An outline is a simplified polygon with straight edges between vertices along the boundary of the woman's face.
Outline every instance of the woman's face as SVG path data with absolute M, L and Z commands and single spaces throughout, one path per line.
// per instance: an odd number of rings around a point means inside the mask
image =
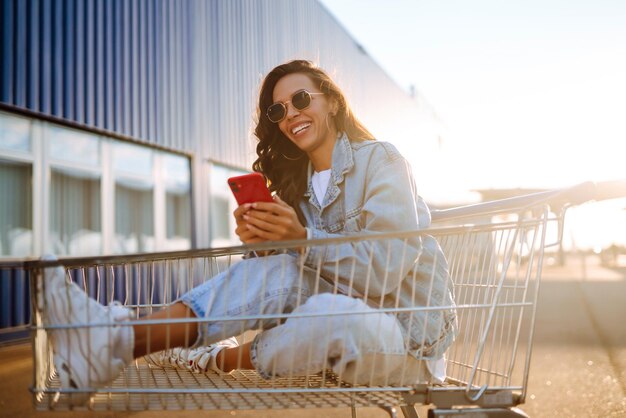
M 313 160 L 315 155 L 331 155 L 336 140 L 337 132 L 331 116 L 335 112 L 332 101 L 324 94 L 312 94 L 309 107 L 301 110 L 296 109 L 291 102 L 294 93 L 304 89 L 311 93 L 322 93 L 304 73 L 293 73 L 285 76 L 278 81 L 273 91 L 273 103 L 281 102 L 286 105 L 287 111 L 285 118 L 277 124 L 282 133 Z

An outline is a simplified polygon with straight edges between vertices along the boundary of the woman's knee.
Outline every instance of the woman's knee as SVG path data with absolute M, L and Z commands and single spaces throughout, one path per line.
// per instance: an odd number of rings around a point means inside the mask
M 331 335 L 345 339 L 357 340 L 371 333 L 372 317 L 377 315 L 374 310 L 370 308 L 360 300 L 343 295 L 323 293 L 310 296 L 304 304 L 294 310 L 294 316 L 305 315 L 298 322 L 306 328 L 312 339 L 325 338 Z
M 299 308 L 300 311 L 307 312 L 322 312 L 327 313 L 331 312 L 352 311 L 361 311 L 369 309 L 365 303 L 358 299 L 339 294 L 325 293 L 321 293 L 310 296 L 307 300 L 306 303 Z

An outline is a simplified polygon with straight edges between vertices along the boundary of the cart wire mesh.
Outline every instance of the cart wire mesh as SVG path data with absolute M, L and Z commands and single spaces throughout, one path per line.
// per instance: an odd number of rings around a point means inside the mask
M 513 200 L 507 205 L 480 206 L 434 215 L 435 226 L 425 230 L 338 238 L 154 254 L 64 259 L 60 261 L 28 261 L 23 265 L 32 271 L 34 382 L 32 389 L 36 408 L 40 410 L 62 410 L 80 408 L 96 410 L 246 409 L 274 409 L 378 406 L 387 410 L 396 406 L 406 407 L 418 403 L 434 403 L 442 408 L 464 405 L 509 407 L 524 402 L 528 378 L 535 313 L 545 244 L 556 246 L 560 243 L 564 210 L 550 211 L 545 195 L 524 200 Z M 442 383 L 429 379 L 425 362 L 420 363 L 423 379 L 415 381 L 402 374 L 386 380 L 350 383 L 327 363 L 318 373 L 300 374 L 297 367 L 288 373 L 269 379 L 253 370 L 236 370 L 230 373 L 195 373 L 161 362 L 153 354 L 134 360 L 112 383 L 99 387 L 78 389 L 62 384 L 54 365 L 49 333 L 59 329 L 91 329 L 116 326 L 97 318 L 89 318 L 82 324 L 52 325 L 45 323 L 41 293 L 46 279 L 44 269 L 57 265 L 63 266 L 67 279 L 77 283 L 84 293 L 104 305 L 119 303 L 133 311 L 133 317 L 124 326 L 168 324 L 172 326 L 190 326 L 210 322 L 243 324 L 251 321 L 255 326 L 240 325 L 239 342 L 250 341 L 258 332 L 250 329 L 265 329 L 295 319 L 347 316 L 355 312 L 329 309 L 326 314 L 287 311 L 233 316 L 228 315 L 200 318 L 148 320 L 147 316 L 177 301 L 182 295 L 220 273 L 227 272 L 251 251 L 264 256 L 269 250 L 274 254 L 301 253 L 314 249 L 330 253 L 364 244 L 369 250 L 366 270 L 352 269 L 353 274 L 374 275 L 376 269 L 387 271 L 400 260 L 412 257 L 409 250 L 414 240 L 421 241 L 433 236 L 444 251 L 454 295 L 453 305 L 429 303 L 436 298 L 432 287 L 425 306 L 388 306 L 383 294 L 357 295 L 377 302 L 375 309 L 359 312 L 364 315 L 432 315 L 451 310 L 455 311 L 458 335 L 447 351 L 447 379 Z M 347 283 L 348 289 L 354 277 L 327 280 L 332 266 L 324 271 L 318 266 L 300 276 L 312 276 L 314 291 L 321 291 L 322 281 L 334 283 L 331 294 L 346 290 L 336 283 Z M 92 393 L 88 403 L 77 407 L 71 398 L 82 392 Z M 258 281 L 263 272 L 251 271 L 249 276 Z M 385 273 L 379 280 L 386 282 L 394 280 Z M 405 276 L 410 272 L 401 269 L 397 274 Z M 414 265 L 418 265 L 423 254 L 419 253 Z

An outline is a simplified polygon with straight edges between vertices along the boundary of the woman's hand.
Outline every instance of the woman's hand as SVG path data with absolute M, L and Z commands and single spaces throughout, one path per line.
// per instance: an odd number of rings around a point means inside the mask
M 241 218 L 243 219 L 242 228 L 245 224 L 246 231 L 237 232 L 241 239 L 250 237 L 251 242 L 276 241 L 303 239 L 307 237 L 306 229 L 300 222 L 294 209 L 284 202 L 278 196 L 274 196 L 274 202 L 257 202 L 252 204 L 248 210 L 242 209 Z M 238 230 L 240 229 L 238 221 Z
M 265 242 L 266 240 L 259 237 L 253 232 L 248 228 L 248 224 L 244 217 L 252 208 L 252 204 L 247 203 L 239 206 L 233 213 L 236 221 L 237 226 L 235 232 L 238 236 L 242 243 L 247 244 L 252 244 L 256 243 Z

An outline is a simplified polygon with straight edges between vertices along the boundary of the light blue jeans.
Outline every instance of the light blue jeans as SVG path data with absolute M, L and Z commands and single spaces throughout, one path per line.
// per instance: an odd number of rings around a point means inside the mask
M 181 301 L 188 306 L 198 318 L 204 318 L 208 321 L 200 323 L 198 344 L 211 344 L 232 336 L 239 335 L 248 330 L 263 330 L 254 340 L 251 347 L 251 359 L 257 371 L 266 378 L 277 376 L 293 376 L 316 373 L 330 368 L 343 380 L 351 383 L 377 385 L 399 385 L 428 381 L 430 376 L 425 362 L 407 354 L 406 333 L 395 316 L 376 311 L 360 300 L 337 293 L 331 284 L 321 278 L 312 270 L 302 265 L 294 255 L 283 254 L 273 256 L 245 259 L 182 296 Z

